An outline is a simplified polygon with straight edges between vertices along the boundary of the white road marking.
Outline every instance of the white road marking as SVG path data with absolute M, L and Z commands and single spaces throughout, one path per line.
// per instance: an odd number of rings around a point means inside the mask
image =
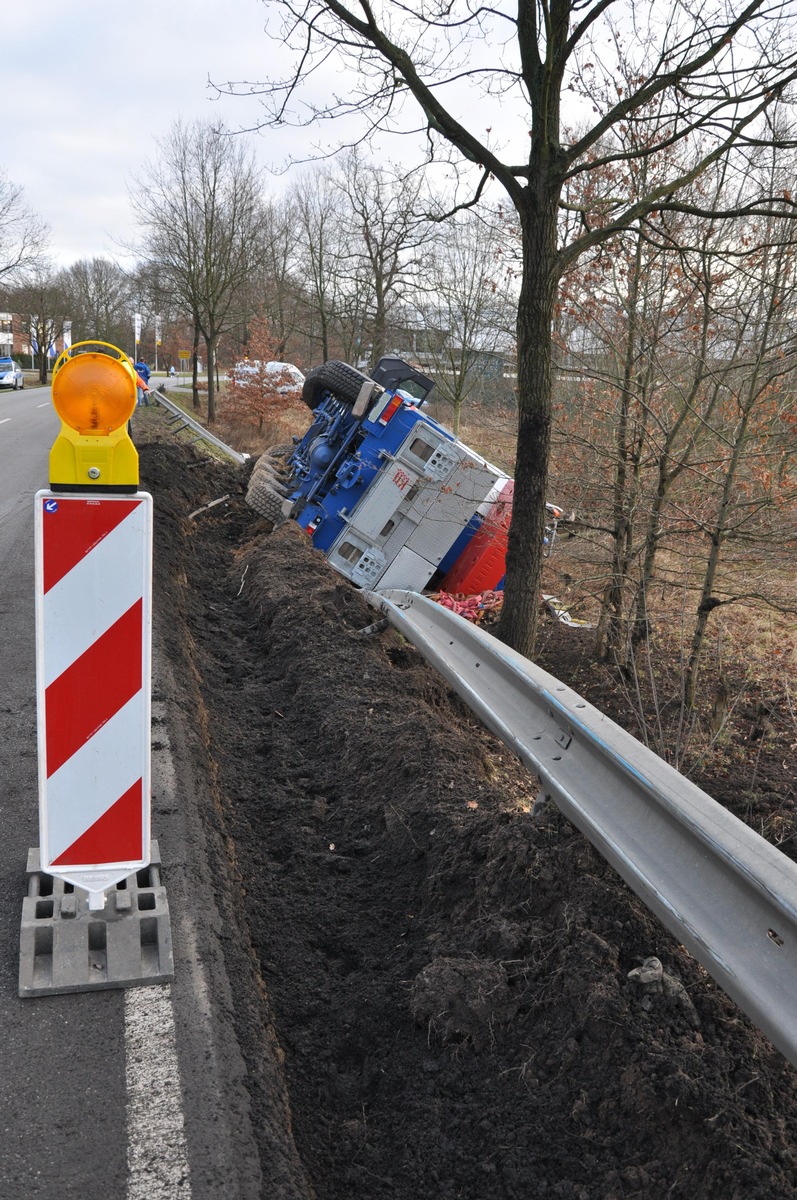
M 6 423 L 10 421 L 12 419 L 10 418 L 0 419 L 0 424 Z
M 45 402 L 45 403 L 37 405 L 37 409 L 38 408 L 50 407 L 50 406 L 49 402 Z
M 129 988 L 125 994 L 125 1038 L 128 1146 L 127 1157 L 128 1180 L 126 1200 L 190 1200 L 192 1195 L 182 1105 L 174 1020 L 170 985 Z

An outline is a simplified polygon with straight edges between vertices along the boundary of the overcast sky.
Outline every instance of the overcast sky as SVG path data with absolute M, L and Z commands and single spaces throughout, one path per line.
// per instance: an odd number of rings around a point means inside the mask
M 52 258 L 61 266 L 98 255 L 123 259 L 118 243 L 129 242 L 133 234 L 127 186 L 157 154 L 156 139 L 163 139 L 177 119 L 221 117 L 231 129 L 254 121 L 259 110 L 254 99 L 217 98 L 208 85 L 209 76 L 215 81 L 263 79 L 278 48 L 263 33 L 266 13 L 260 0 L 139 0 L 123 6 L 110 0 L 3 0 L 2 75 L 4 105 L 1 165 L 10 181 L 23 187 L 27 203 L 52 227 Z M 283 162 L 287 147 L 272 133 L 250 140 L 262 165 Z
M 9 181 L 22 187 L 27 204 L 52 228 L 50 256 L 58 266 L 103 255 L 131 266 L 130 246 L 136 236 L 128 190 L 158 156 L 158 141 L 164 141 L 177 120 L 222 119 L 229 130 L 251 127 L 266 114 L 256 97 L 219 96 L 208 80 L 222 86 L 229 81 L 256 82 L 285 75 L 295 58 L 263 32 L 268 10 L 262 0 L 136 0 L 123 6 L 111 0 L 3 0 L 3 49 L 0 77 L 5 101 L 0 166 Z M 290 127 L 245 135 L 261 166 L 276 169 L 266 183 L 276 195 L 297 175 L 280 173 L 289 156 L 314 157 L 319 145 L 328 150 L 351 130 L 337 122 L 303 130 Z M 483 138 L 507 137 L 512 124 L 522 153 L 527 145 L 527 116 L 523 104 L 516 112 L 507 96 L 491 105 L 480 95 L 475 102 L 465 86 L 446 90 L 443 98 Z M 338 68 L 331 63 L 313 77 L 313 86 L 324 100 L 343 87 Z M 379 153 L 403 159 L 411 143 L 413 162 L 418 150 L 417 139 L 392 139 Z M 488 57 L 497 53 L 495 47 L 483 46 Z M 413 125 L 418 116 L 410 101 Z

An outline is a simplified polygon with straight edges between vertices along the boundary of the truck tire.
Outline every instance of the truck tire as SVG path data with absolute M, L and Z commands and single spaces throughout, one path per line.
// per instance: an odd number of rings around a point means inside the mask
M 269 448 L 258 457 L 252 470 L 252 477 L 266 472 L 280 479 L 287 479 L 290 475 L 286 466 L 286 460 L 288 455 L 294 448 L 292 444 L 279 444 Z
M 290 473 L 287 469 L 284 460 L 277 458 L 271 457 L 268 452 L 264 452 L 257 460 L 251 472 L 251 478 L 263 475 L 268 475 L 282 480 L 286 480 L 290 477 Z
M 252 477 L 247 490 L 246 499 L 247 504 L 258 514 L 271 522 L 275 528 L 287 519 L 282 511 L 283 498 L 273 487 L 267 477 L 256 478 Z
M 279 462 L 269 458 L 267 454 L 263 454 L 257 461 L 252 471 L 252 478 L 265 475 L 276 476 L 280 476 L 285 475 L 284 470 L 280 468 Z
M 309 408 L 315 410 L 320 402 L 324 391 L 330 391 L 342 402 L 353 405 L 357 399 L 364 382 L 374 383 L 366 375 L 342 361 L 330 360 L 308 373 L 303 384 L 302 399 Z
M 252 474 L 252 479 L 258 483 L 265 483 L 283 495 L 287 495 L 290 490 L 289 484 L 291 479 L 285 472 L 281 472 L 272 465 L 265 465 Z

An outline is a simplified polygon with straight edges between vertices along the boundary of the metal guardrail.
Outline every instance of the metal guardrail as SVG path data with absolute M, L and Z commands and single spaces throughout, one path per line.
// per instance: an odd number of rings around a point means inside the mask
M 476 626 L 415 592 L 370 592 L 366 598 L 433 664 L 481 719 L 542 780 L 541 798 L 550 797 L 648 906 L 793 1064 L 797 1065 L 797 865 L 566 685 Z
M 237 462 L 242 463 L 251 458 L 248 454 L 235 451 L 200 423 L 189 415 L 179 406 L 167 398 L 165 394 L 156 388 L 149 393 L 158 403 L 169 411 L 181 423 L 176 425 L 175 433 L 187 427 L 197 434 L 198 438 L 212 444 Z

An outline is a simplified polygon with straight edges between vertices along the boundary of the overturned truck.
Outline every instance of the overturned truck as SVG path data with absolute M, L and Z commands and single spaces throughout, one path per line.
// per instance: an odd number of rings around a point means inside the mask
M 307 374 L 302 397 L 313 413 L 309 430 L 292 444 L 272 447 L 257 461 L 248 486 L 247 501 L 259 514 L 276 523 L 290 518 L 298 522 L 334 568 L 361 588 L 424 590 L 435 586 L 452 593 L 476 593 L 502 586 L 513 489 L 511 478 L 453 435 L 424 411 L 434 382 L 399 358 L 383 357 L 368 377 L 342 361 L 329 361 Z M 552 545 L 561 511 L 549 503 L 548 547 Z

